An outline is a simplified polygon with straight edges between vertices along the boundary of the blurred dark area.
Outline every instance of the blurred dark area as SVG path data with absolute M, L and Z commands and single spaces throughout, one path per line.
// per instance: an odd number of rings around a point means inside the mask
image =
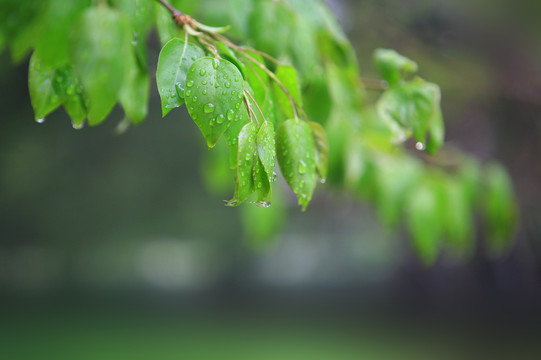
M 404 231 L 382 228 L 370 206 L 321 188 L 305 214 L 298 211 L 293 198 L 286 200 L 288 223 L 264 248 L 254 247 L 241 228 L 238 209 L 225 207 L 223 201 L 206 190 L 200 163 L 206 151 L 204 141 L 183 107 L 161 120 L 159 99 L 153 80 L 149 119 L 119 136 L 115 131 L 124 114 L 118 109 L 99 127 L 74 130 L 64 110 L 55 111 L 42 125 L 34 122 L 27 86 L 27 63 L 12 64 L 9 52 L 0 54 L 0 303 L 0 359 L 45 358 L 95 359 L 148 358 L 153 356 L 132 343 L 134 338 L 162 351 L 156 358 L 196 358 L 196 352 L 211 345 L 201 358 L 300 359 L 397 359 L 454 359 L 474 354 L 471 358 L 538 359 L 541 351 L 534 338 L 541 333 L 541 119 L 541 4 L 538 0 L 508 1 L 380 0 L 340 1 L 328 1 L 356 48 L 363 77 L 377 77 L 371 61 L 374 48 L 393 48 L 418 62 L 423 77 L 441 85 L 448 142 L 483 161 L 498 160 L 511 172 L 522 216 L 513 247 L 505 256 L 494 259 L 480 251 L 470 260 L 460 261 L 442 257 L 434 267 L 425 268 L 411 249 Z M 154 38 L 150 41 L 150 64 L 156 64 L 160 46 Z M 54 352 L 59 339 L 66 339 L 66 352 Z M 94 338 L 99 350 L 80 339 Z M 482 245 L 483 229 L 478 225 L 477 241 Z M 109 336 L 115 331 L 124 335 L 113 342 Z

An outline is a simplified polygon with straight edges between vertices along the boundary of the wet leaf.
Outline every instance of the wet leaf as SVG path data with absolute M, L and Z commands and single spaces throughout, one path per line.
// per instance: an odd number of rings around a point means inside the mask
M 258 133 L 257 138 L 257 153 L 260 159 L 265 172 L 269 179 L 274 179 L 274 171 L 276 158 L 275 141 L 275 136 L 273 124 L 268 122 L 264 122 L 261 126 Z
M 329 145 L 327 135 L 325 131 L 322 126 L 318 123 L 312 122 L 308 122 L 309 125 L 312 131 L 316 147 L 315 158 L 317 172 L 323 183 L 327 177 L 329 158 Z
M 250 195 L 255 191 L 253 176 L 254 161 L 258 159 L 255 156 L 257 130 L 257 126 L 253 122 L 249 122 L 242 129 L 238 137 L 237 174 L 234 198 L 226 204 L 229 206 L 236 206 L 247 200 Z
M 162 49 L 159 57 L 156 78 L 159 93 L 161 98 L 162 108 L 162 116 L 164 116 L 173 109 L 180 106 L 184 103 L 184 95 L 187 73 L 192 64 L 198 59 L 203 57 L 204 53 L 202 49 L 194 45 L 185 42 L 177 38 L 173 38 Z
M 221 60 L 205 57 L 194 62 L 190 68 L 186 79 L 185 98 L 189 113 L 200 129 L 207 141 L 208 147 L 213 147 L 219 138 L 232 123 L 241 106 L 243 97 L 243 86 L 242 75 L 235 65 L 226 60 Z
M 57 71 L 53 69 L 50 69 L 43 65 L 37 53 L 34 53 L 30 60 L 28 80 L 30 96 L 35 115 L 35 120 L 39 120 L 42 119 L 57 108 L 63 103 L 63 97 L 54 86 L 57 76 Z
M 404 56 L 401 55 L 394 50 L 388 49 L 377 49 L 374 54 L 374 63 L 381 76 L 392 86 L 398 84 L 400 80 L 404 78 L 406 75 L 414 73 L 418 70 L 417 64 L 413 61 Z
M 299 205 L 305 210 L 311 199 L 316 186 L 316 164 L 315 159 L 316 147 L 310 126 L 307 122 L 301 121 L 296 121 L 292 119 L 284 122 L 279 126 L 276 136 L 278 161 L 283 175 L 287 182 L 298 198 Z

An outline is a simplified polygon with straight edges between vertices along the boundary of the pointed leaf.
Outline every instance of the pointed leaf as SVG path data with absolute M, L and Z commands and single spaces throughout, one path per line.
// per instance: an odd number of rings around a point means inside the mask
M 213 147 L 218 139 L 231 124 L 240 108 L 243 97 L 243 85 L 241 72 L 233 64 L 226 60 L 221 60 L 205 57 L 194 62 L 190 68 L 186 79 L 185 98 L 189 113 L 199 127 L 207 141 L 208 147 Z
M 256 140 L 257 132 L 257 127 L 252 121 L 243 127 L 238 138 L 238 155 L 236 184 L 234 198 L 226 204 L 229 206 L 236 206 L 247 200 L 250 195 L 254 192 L 253 170 L 255 157 Z
M 386 49 L 377 49 L 374 54 L 374 62 L 377 69 L 385 80 L 392 86 L 396 85 L 403 77 L 405 75 L 415 73 L 418 69 L 417 64 L 413 61 L 404 56 L 401 55 L 394 50 Z
M 274 129 L 272 123 L 266 122 L 261 125 L 257 137 L 257 152 L 262 164 L 265 171 L 269 179 L 274 179 L 274 170 L 276 158 L 275 141 L 275 136 Z
M 277 146 L 277 154 L 280 168 L 284 177 L 291 188 L 298 196 L 299 205 L 305 210 L 311 199 L 316 186 L 316 168 L 315 157 L 316 147 L 310 126 L 307 122 L 301 121 L 296 121 L 292 119 L 284 122 L 278 128 L 276 136 Z
M 248 111 L 245 106 L 241 106 L 240 110 L 236 115 L 234 120 L 224 133 L 224 136 L 226 140 L 230 150 L 230 168 L 234 170 L 237 166 L 238 146 L 238 140 L 239 134 L 243 127 L 250 122 Z
M 124 61 L 130 54 L 130 48 L 131 36 L 127 22 L 120 12 L 107 7 L 99 7 L 86 10 L 74 29 L 71 45 L 72 57 L 76 73 L 80 77 L 89 101 L 88 115 L 89 125 L 96 125 L 103 121 L 117 101 L 120 90 L 124 82 L 126 73 Z
M 316 167 L 319 177 L 324 183 L 327 177 L 329 157 L 329 145 L 327 135 L 325 131 L 322 126 L 318 123 L 312 122 L 308 122 L 312 131 L 316 147 L 315 157 Z
M 267 174 L 264 166 L 260 158 L 259 158 L 256 153 L 254 157 L 253 178 L 254 187 L 257 191 L 258 195 L 258 199 L 256 205 L 266 207 L 270 206 L 271 194 L 271 183 Z
M 58 92 L 54 84 L 57 78 L 57 71 L 53 69 L 50 69 L 43 65 L 37 53 L 35 52 L 30 59 L 28 80 L 30 96 L 35 115 L 35 120 L 43 119 L 63 103 L 62 94 Z
M 297 71 L 292 66 L 286 65 L 281 65 L 276 69 L 275 74 L 285 88 L 297 107 L 302 108 L 302 98 Z M 283 121 L 294 117 L 294 111 L 290 99 L 281 87 L 275 82 L 273 82 L 274 95 L 279 111 L 279 119 Z
M 443 120 L 442 113 L 439 107 L 431 119 L 429 127 L 429 137 L 426 148 L 429 154 L 434 155 L 439 151 L 445 140 L 445 128 Z
M 159 93 L 161 98 L 162 106 L 162 116 L 164 116 L 173 109 L 180 106 L 184 103 L 184 95 L 186 79 L 188 70 L 196 60 L 204 56 L 203 50 L 197 46 L 184 42 L 176 37 L 168 42 L 162 49 L 159 57 L 156 78 Z

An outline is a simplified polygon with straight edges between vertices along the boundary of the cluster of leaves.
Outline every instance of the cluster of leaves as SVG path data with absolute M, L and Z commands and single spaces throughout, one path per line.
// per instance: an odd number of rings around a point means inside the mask
M 235 191 L 230 206 L 249 201 L 267 207 L 270 203 L 277 159 L 282 175 L 304 209 L 309 204 L 318 182 L 326 182 L 334 188 L 346 190 L 362 199 L 373 201 L 383 222 L 391 227 L 406 223 L 418 253 L 428 263 L 433 262 L 444 248 L 463 256 L 471 254 L 474 247 L 474 214 L 480 209 L 486 222 L 490 249 L 500 252 L 506 247 L 516 221 L 516 207 L 509 178 L 498 164 L 483 166 L 456 151 L 437 152 L 445 141 L 439 87 L 413 75 L 419 70 L 415 62 L 390 50 L 376 50 L 373 61 L 387 87 L 375 104 L 367 101 L 354 50 L 324 2 L 319 0 L 173 0 L 171 4 L 205 22 L 231 25 L 230 35 L 246 45 L 239 46 L 221 34 L 227 29 L 208 27 L 188 17 L 172 17 L 171 10 L 154 0 L 73 0 L 29 0 L 22 6 L 14 0 L 6 0 L 2 5 L 0 23 L 0 47 L 9 40 L 14 60 L 21 60 L 33 48 L 29 74 L 29 88 L 36 117 L 39 121 L 62 104 L 72 119 L 74 128 L 101 123 L 118 101 L 124 109 L 127 121 L 137 124 L 146 117 L 150 85 L 145 41 L 154 27 L 162 45 L 156 75 L 164 115 L 184 104 L 212 150 L 207 157 L 205 175 L 209 184 L 219 185 L 234 177 Z M 254 237 L 271 236 L 284 218 L 285 207 L 274 206 L 270 209 L 243 208 L 246 229 Z M 417 151 L 399 145 L 410 138 L 415 138 Z M 281 186 L 274 186 L 276 196 Z

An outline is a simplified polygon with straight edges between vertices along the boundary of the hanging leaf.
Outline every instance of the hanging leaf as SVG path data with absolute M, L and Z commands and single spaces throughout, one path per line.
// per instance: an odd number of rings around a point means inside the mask
M 462 183 L 454 179 L 444 179 L 441 184 L 443 193 L 443 224 L 450 248 L 458 255 L 463 257 L 472 254 L 474 248 L 473 215 L 467 192 Z
M 299 204 L 304 211 L 311 200 L 314 191 L 316 186 L 316 167 L 315 158 L 316 146 L 312 135 L 312 131 L 308 123 L 303 121 L 297 121 L 292 119 L 284 122 L 279 126 L 276 136 L 278 161 L 283 175 L 290 187 L 297 195 Z
M 287 47 L 289 35 L 289 30 L 287 25 L 292 23 L 292 14 L 287 3 L 283 0 L 260 0 L 255 2 L 250 21 L 250 32 L 255 42 L 256 48 L 278 58 L 283 54 Z
M 120 12 L 106 7 L 88 8 L 75 26 L 71 43 L 71 53 L 76 73 L 81 80 L 88 98 L 88 117 L 90 125 L 96 125 L 102 122 L 111 110 L 117 101 L 120 90 L 124 82 L 126 74 L 124 61 L 130 54 L 130 48 L 131 36 L 127 22 Z
M 286 65 L 281 65 L 276 69 L 275 74 L 285 88 L 295 105 L 302 109 L 302 98 L 297 71 L 292 66 Z M 274 96 L 278 107 L 279 121 L 285 121 L 285 119 L 290 119 L 294 117 L 294 113 L 293 106 L 289 98 L 281 87 L 275 81 L 273 84 Z
M 243 85 L 241 73 L 234 65 L 226 60 L 221 60 L 205 57 L 194 62 L 190 68 L 186 79 L 185 98 L 189 113 L 200 129 L 207 141 L 209 148 L 213 147 L 218 139 L 231 124 L 240 108 L 243 97 Z
M 322 126 L 318 123 L 312 122 L 308 122 L 312 132 L 316 146 L 315 159 L 317 172 L 322 182 L 325 182 L 327 177 L 329 157 L 329 145 L 326 133 Z
M 257 153 L 260 159 L 264 169 L 269 179 L 274 179 L 274 170 L 276 158 L 275 142 L 275 138 L 274 129 L 272 123 L 264 122 L 261 126 L 258 133 L 257 138 Z
M 159 57 L 156 78 L 159 93 L 161 98 L 162 106 L 162 116 L 164 116 L 173 109 L 180 106 L 184 103 L 184 95 L 186 79 L 188 71 L 192 64 L 198 59 L 203 57 L 204 53 L 202 49 L 194 45 L 185 42 L 177 38 L 173 38 L 162 49 Z
M 419 256 L 426 265 L 432 265 L 436 260 L 440 249 L 443 227 L 443 219 L 436 189 L 428 182 L 423 182 L 418 185 L 410 194 L 406 203 L 407 224 L 413 240 L 413 245 Z
M 264 166 L 261 160 L 256 153 L 254 157 L 253 176 L 254 187 L 258 194 L 256 205 L 266 207 L 270 206 L 271 194 L 271 182 L 267 174 Z
M 430 121 L 429 130 L 429 138 L 426 147 L 427 152 L 432 155 L 435 155 L 443 145 L 445 138 L 445 129 L 441 110 L 438 106 Z
M 400 80 L 404 78 L 404 76 L 417 72 L 418 68 L 417 64 L 413 61 L 401 55 L 394 50 L 386 49 L 377 49 L 374 54 L 374 62 L 377 69 L 381 75 L 389 84 L 391 86 L 398 84 Z
M 62 104 L 63 100 L 62 94 L 55 88 L 54 83 L 57 78 L 57 71 L 53 69 L 48 69 L 41 61 L 38 54 L 35 52 L 30 59 L 28 80 L 30 96 L 35 115 L 35 120 L 40 121 Z
M 250 118 L 247 110 L 245 106 L 241 106 L 240 110 L 236 115 L 234 120 L 224 133 L 224 136 L 226 140 L 230 150 L 230 168 L 234 170 L 237 166 L 238 146 L 238 140 L 239 134 L 243 127 L 250 122 Z
M 226 204 L 229 206 L 236 206 L 247 200 L 250 195 L 255 191 L 253 176 L 254 160 L 256 145 L 257 127 L 253 122 L 249 122 L 242 129 L 238 137 L 237 174 L 235 192 L 233 199 Z
M 515 200 L 511 181 L 508 174 L 502 166 L 497 164 L 491 164 L 486 168 L 485 177 L 485 187 L 483 197 L 483 216 L 487 233 L 487 248 L 494 254 L 500 254 L 507 249 L 511 242 L 510 241 L 515 230 L 518 217 L 518 209 Z

